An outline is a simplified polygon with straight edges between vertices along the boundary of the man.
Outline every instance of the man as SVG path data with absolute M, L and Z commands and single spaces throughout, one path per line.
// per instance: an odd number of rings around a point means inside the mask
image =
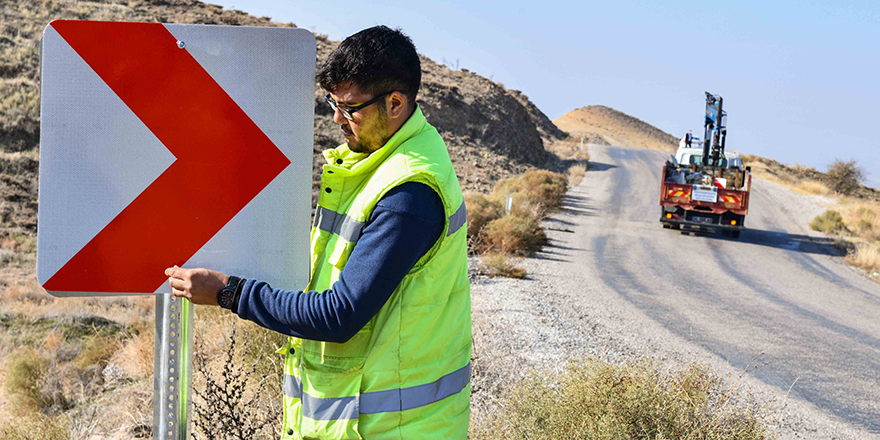
M 685 142 L 686 148 L 691 148 L 692 141 L 693 137 L 692 134 L 692 130 L 689 130 L 687 134 L 685 136 Z
M 469 416 L 471 333 L 469 282 L 467 278 L 465 208 L 461 191 L 442 138 L 427 121 L 415 101 L 421 78 L 420 60 L 410 39 L 399 31 L 377 25 L 346 38 L 330 55 L 316 75 L 347 143 L 323 153 L 325 158 L 319 199 L 311 235 L 311 279 L 305 291 L 284 291 L 252 279 L 244 280 L 206 269 L 167 268 L 166 273 L 176 296 L 189 298 L 193 303 L 227 307 L 239 316 L 291 336 L 280 352 L 285 354 L 283 439 L 367 439 L 466 438 Z

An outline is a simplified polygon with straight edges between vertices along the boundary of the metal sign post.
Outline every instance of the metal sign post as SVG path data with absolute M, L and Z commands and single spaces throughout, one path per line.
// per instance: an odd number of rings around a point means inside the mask
M 193 323 L 192 319 L 193 313 L 192 303 L 187 300 L 178 298 L 169 293 L 156 295 L 155 342 L 154 361 L 153 440 L 183 440 L 189 438 L 191 430 L 190 418 L 192 381 Z

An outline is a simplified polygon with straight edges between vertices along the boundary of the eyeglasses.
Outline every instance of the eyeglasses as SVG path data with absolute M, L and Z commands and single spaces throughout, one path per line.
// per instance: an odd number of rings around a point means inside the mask
M 366 102 L 356 106 L 347 106 L 341 105 L 331 98 L 330 93 L 325 95 L 325 99 L 334 111 L 339 110 L 345 119 L 352 121 L 354 113 L 378 101 L 393 92 L 387 92 L 373 98 Z

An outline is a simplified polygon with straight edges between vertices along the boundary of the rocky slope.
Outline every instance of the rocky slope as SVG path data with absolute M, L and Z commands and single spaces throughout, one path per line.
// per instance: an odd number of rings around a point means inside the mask
M 584 136 L 595 143 L 608 143 L 615 145 L 656 149 L 673 149 L 677 147 L 678 142 L 677 138 L 643 121 L 608 107 L 597 105 L 576 109 L 557 118 L 553 122 L 561 129 L 576 137 Z M 606 142 L 595 142 L 596 137 Z

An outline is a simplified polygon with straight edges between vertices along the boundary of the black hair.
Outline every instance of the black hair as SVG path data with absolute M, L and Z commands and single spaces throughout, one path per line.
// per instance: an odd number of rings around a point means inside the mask
M 410 107 L 415 108 L 416 97 L 421 81 L 421 69 L 419 57 L 410 38 L 399 29 L 393 29 L 380 25 L 363 30 L 346 38 L 331 53 L 321 66 L 316 76 L 319 84 L 327 91 L 331 91 L 338 85 L 349 82 L 359 88 L 363 93 L 375 96 L 397 90 L 407 97 Z

